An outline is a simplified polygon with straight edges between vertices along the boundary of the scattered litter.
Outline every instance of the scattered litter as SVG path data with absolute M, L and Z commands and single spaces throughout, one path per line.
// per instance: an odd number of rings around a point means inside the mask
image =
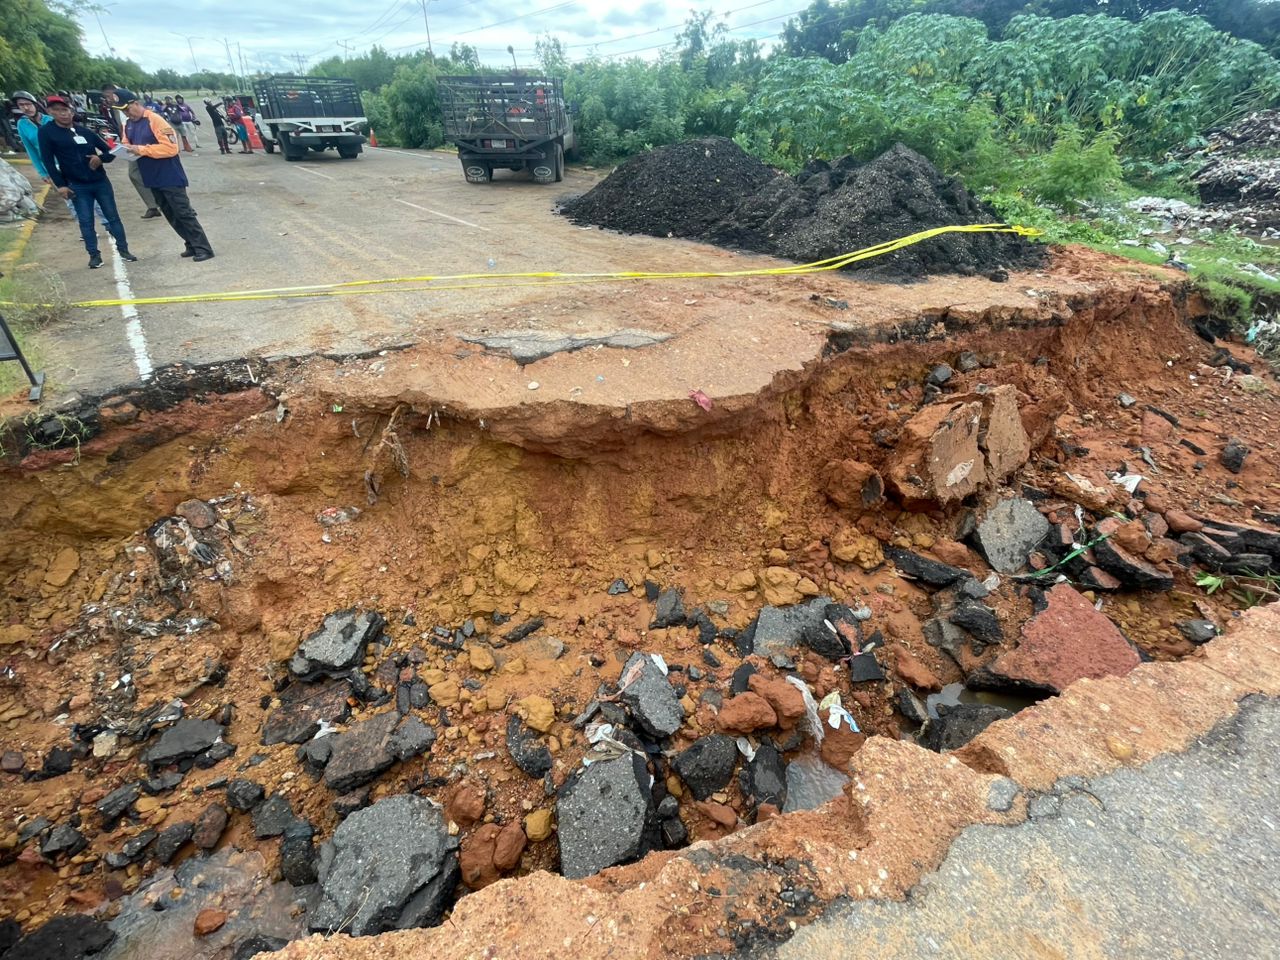
M 821 745 L 824 735 L 822 724 L 818 714 L 818 706 L 808 686 L 800 679 L 794 676 L 786 676 L 785 681 L 798 689 L 801 693 L 805 703 L 806 717 L 810 732 L 817 744 Z
M 351 506 L 346 508 L 328 507 L 316 514 L 316 520 L 321 526 L 330 527 L 347 524 L 352 522 L 360 516 L 361 510 L 357 507 Z
M 756 749 L 745 736 L 740 736 L 735 739 L 739 751 L 748 762 L 754 760 L 756 753 Z
M 697 389 L 689 391 L 689 397 L 693 400 L 705 411 L 710 411 L 713 406 L 713 402 L 701 389 Z
M 1135 494 L 1139 484 L 1146 478 L 1140 475 L 1127 473 L 1123 475 L 1113 475 L 1112 482 L 1126 490 L 1131 496 Z

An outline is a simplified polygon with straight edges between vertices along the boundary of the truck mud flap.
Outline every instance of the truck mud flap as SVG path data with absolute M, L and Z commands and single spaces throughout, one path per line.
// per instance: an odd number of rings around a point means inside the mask
M 533 180 L 538 183 L 543 184 L 554 183 L 557 179 L 554 161 L 540 161 L 533 166 L 531 171 Z
M 492 181 L 492 169 L 490 165 L 482 162 L 474 161 L 463 161 L 463 167 L 465 178 L 469 183 L 488 183 Z

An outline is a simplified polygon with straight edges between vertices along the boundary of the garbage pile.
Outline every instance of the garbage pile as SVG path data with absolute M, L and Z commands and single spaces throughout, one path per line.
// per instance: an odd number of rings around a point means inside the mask
M 1280 109 L 1251 114 L 1228 127 L 1210 134 L 1208 145 L 1199 155 L 1205 162 L 1193 175 L 1202 203 L 1207 206 L 1230 211 L 1241 226 L 1268 232 L 1280 229 Z
M 656 149 L 627 162 L 589 192 L 561 210 L 574 221 L 634 233 L 696 239 L 726 247 L 774 255 L 799 262 L 819 261 L 940 226 L 1000 222 L 1000 216 L 970 195 L 957 178 L 943 176 L 926 158 L 899 144 L 866 164 L 847 156 L 832 162 L 814 160 L 793 177 L 775 173 L 724 138 L 709 138 Z M 913 279 L 936 273 L 990 274 L 1000 278 L 1004 269 L 1038 265 L 1043 250 L 1015 234 L 947 234 L 849 267 L 891 280 Z

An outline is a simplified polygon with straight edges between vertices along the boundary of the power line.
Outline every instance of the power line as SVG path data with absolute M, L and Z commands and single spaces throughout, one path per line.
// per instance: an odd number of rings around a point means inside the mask
M 566 7 L 576 5 L 580 0 L 567 0 L 563 2 L 479 27 L 460 32 L 454 36 L 462 36 L 515 22 L 522 19 L 556 11 Z

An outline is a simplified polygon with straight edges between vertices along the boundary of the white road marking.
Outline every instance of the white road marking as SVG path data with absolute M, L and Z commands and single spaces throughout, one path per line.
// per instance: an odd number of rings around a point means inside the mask
M 304 166 L 299 165 L 294 168 L 326 179 L 333 180 L 334 177 L 316 170 L 314 170 Z
M 393 153 L 410 157 L 421 160 L 431 161 L 446 162 L 445 157 L 415 152 L 406 151 L 393 148 L 377 147 L 372 149 L 381 152 Z
M 442 212 L 427 208 L 418 205 L 402 199 L 396 198 L 396 202 L 398 202 L 418 210 L 456 222 L 460 224 L 487 232 L 491 232 L 489 228 L 458 218 Z
M 153 369 L 139 315 L 134 305 L 121 305 L 121 313 L 126 322 L 125 327 L 125 336 L 133 352 L 135 364 L 141 379 L 148 380 L 152 375 Z M 119 300 L 134 300 L 134 293 L 130 284 L 124 262 L 114 244 L 112 242 L 113 268 Z

